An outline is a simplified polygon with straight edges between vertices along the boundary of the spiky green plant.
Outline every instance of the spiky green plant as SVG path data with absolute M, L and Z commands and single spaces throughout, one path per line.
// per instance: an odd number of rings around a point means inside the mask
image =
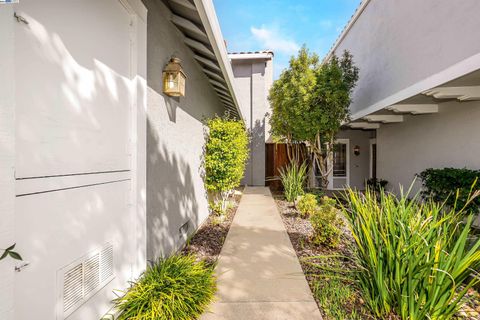
M 307 175 L 307 165 L 303 162 L 300 166 L 296 163 L 292 163 L 284 167 L 279 170 L 280 176 L 281 181 L 284 188 L 285 197 L 287 201 L 295 203 L 296 199 L 300 196 L 304 194 L 304 186 L 306 181 Z
M 185 320 L 196 319 L 202 314 L 213 299 L 216 288 L 216 280 L 213 273 L 213 266 L 209 266 L 204 262 L 198 262 L 193 255 L 177 255 L 164 259 L 159 260 L 148 268 L 137 282 L 133 283 L 130 289 L 124 292 L 122 296 L 114 300 L 116 306 L 121 313 L 119 320 Z
M 415 198 L 409 201 L 408 193 L 398 198 L 380 189 L 378 199 L 373 191 L 367 191 L 364 195 L 348 189 L 346 197 L 348 203 L 343 209 L 348 219 L 353 236 L 358 247 L 356 257 L 359 267 L 358 282 L 363 291 L 364 298 L 374 314 L 381 318 L 387 318 L 389 314 L 395 313 L 403 319 L 415 320 L 430 319 L 444 320 L 452 318 L 462 304 L 462 299 L 469 288 L 478 282 L 477 278 L 469 278 L 480 266 L 480 241 L 476 241 L 473 246 L 469 246 L 469 235 L 472 223 L 472 217 L 462 221 L 461 210 L 450 209 L 432 202 L 421 203 Z

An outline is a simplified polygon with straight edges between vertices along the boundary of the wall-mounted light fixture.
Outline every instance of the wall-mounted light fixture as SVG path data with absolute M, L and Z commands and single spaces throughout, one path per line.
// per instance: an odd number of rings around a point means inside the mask
M 354 149 L 353 149 L 355 157 L 356 156 L 360 155 L 360 146 L 356 145 L 355 145 Z
M 173 56 L 166 66 L 163 71 L 163 92 L 168 95 L 174 97 L 185 96 L 185 88 L 186 76 L 182 68 L 180 59 Z

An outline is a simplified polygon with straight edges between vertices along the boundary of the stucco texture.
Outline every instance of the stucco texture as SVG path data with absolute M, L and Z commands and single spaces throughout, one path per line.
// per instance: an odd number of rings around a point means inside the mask
M 148 10 L 147 40 L 147 149 L 147 258 L 151 260 L 166 255 L 178 249 L 186 240 L 185 234 L 180 233 L 180 228 L 185 224 L 191 234 L 208 215 L 208 204 L 201 171 L 201 165 L 204 142 L 204 134 L 202 122 L 203 118 L 224 114 L 224 109 L 205 75 L 193 58 L 190 50 L 184 45 L 181 34 L 169 20 L 169 11 L 160 0 L 143 0 Z M 173 54 L 181 59 L 183 68 L 187 76 L 185 97 L 172 98 L 162 94 L 162 70 Z
M 416 175 L 427 168 L 439 168 L 448 167 L 480 169 L 480 127 L 478 121 L 480 117 L 480 102 L 447 102 L 439 105 L 439 113 L 427 115 L 406 116 L 403 123 L 383 125 L 377 130 L 377 159 L 378 177 L 389 181 L 394 191 L 399 192 L 399 184 L 408 189 Z M 418 180 L 414 192 L 420 185 Z
M 477 34 L 480 27 L 480 21 L 477 14 L 480 10 L 480 1 L 474 0 L 453 1 L 447 0 L 410 0 L 394 1 L 372 0 L 367 6 L 335 51 L 339 55 L 345 50 L 349 50 L 353 54 L 355 63 L 360 69 L 360 79 L 353 95 L 353 102 L 351 109 L 353 115 L 360 111 L 457 63 L 480 52 L 480 41 L 471 41 L 471 34 Z

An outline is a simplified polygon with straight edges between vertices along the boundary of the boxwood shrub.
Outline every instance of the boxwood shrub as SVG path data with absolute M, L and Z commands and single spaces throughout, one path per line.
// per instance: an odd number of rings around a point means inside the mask
M 460 209 L 464 207 L 474 186 L 478 188 L 477 180 L 480 176 L 480 170 L 472 170 L 464 168 L 446 168 L 438 169 L 430 168 L 425 170 L 418 175 L 422 181 L 423 189 L 421 194 L 424 199 L 430 199 L 434 201 L 442 203 L 444 202 L 448 207 Z M 465 208 L 467 212 L 478 212 L 480 205 L 480 197 L 475 199 Z

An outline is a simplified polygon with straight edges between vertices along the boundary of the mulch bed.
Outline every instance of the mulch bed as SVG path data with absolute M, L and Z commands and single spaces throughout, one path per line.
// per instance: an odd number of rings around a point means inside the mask
M 322 307 L 315 294 L 315 288 L 316 276 L 323 272 L 310 265 L 321 261 L 313 257 L 336 255 L 351 256 L 353 241 L 354 241 L 348 230 L 344 228 L 339 246 L 333 249 L 323 246 L 317 246 L 311 243 L 310 239 L 313 234 L 313 229 L 308 219 L 301 218 L 292 204 L 285 200 L 283 194 L 274 191 L 273 195 L 290 239 L 300 261 L 303 271 L 324 319 L 329 319 Z M 359 314 L 365 314 L 365 319 L 372 319 L 373 317 L 366 314 L 366 310 L 362 307 L 364 303 L 358 295 L 355 300 L 344 307 L 352 309 L 346 312 L 350 312 L 354 309 Z M 336 259 L 340 262 L 340 266 L 335 266 L 350 271 L 353 267 L 348 259 Z
M 200 227 L 181 252 L 185 253 L 194 254 L 201 260 L 205 260 L 210 264 L 214 264 L 217 260 L 222 248 L 235 215 L 242 195 L 243 189 L 238 189 L 230 200 L 231 204 L 226 213 L 220 216 L 212 213 Z
M 300 261 L 302 268 L 314 297 L 325 320 L 329 319 L 322 308 L 320 303 L 315 294 L 315 284 L 317 281 L 316 276 L 324 272 L 313 267 L 310 263 L 322 263 L 320 259 L 311 258 L 313 257 L 333 255 L 342 255 L 348 257 L 352 256 L 354 245 L 354 240 L 349 230 L 344 226 L 339 246 L 334 249 L 322 246 L 316 246 L 311 243 L 310 239 L 313 233 L 313 229 L 308 219 L 301 218 L 292 204 L 286 201 L 282 193 L 278 192 L 272 192 L 272 193 L 293 246 Z M 467 302 L 455 319 L 470 320 L 479 320 L 480 304 L 480 295 L 476 290 L 470 289 L 467 295 Z M 376 319 L 367 310 L 362 299 L 359 292 L 352 302 L 346 305 L 345 308 L 351 308 L 347 312 L 355 311 L 358 316 L 359 314 L 361 319 Z M 348 259 L 337 259 L 341 264 L 334 267 L 347 270 L 353 270 L 353 266 Z M 393 315 L 391 319 L 396 319 Z M 354 285 L 352 283 L 346 285 Z

